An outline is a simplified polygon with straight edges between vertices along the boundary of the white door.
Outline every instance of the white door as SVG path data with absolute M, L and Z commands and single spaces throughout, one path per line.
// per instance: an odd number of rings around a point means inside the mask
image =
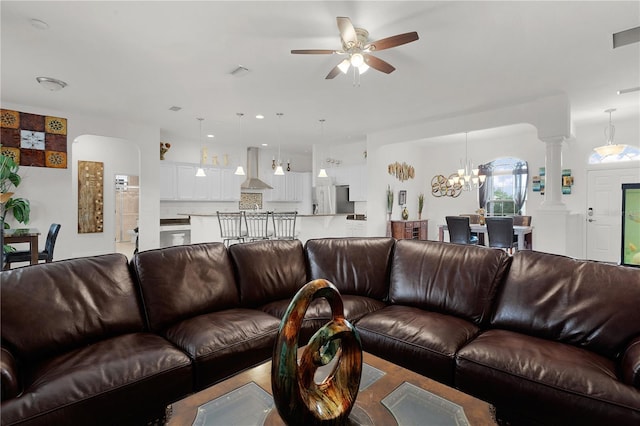
M 629 183 L 640 182 L 640 168 L 634 167 L 632 168 L 596 169 L 587 171 L 588 184 L 587 203 L 587 231 L 587 259 L 600 261 L 620 263 L 622 193 L 621 188 L 622 183 Z

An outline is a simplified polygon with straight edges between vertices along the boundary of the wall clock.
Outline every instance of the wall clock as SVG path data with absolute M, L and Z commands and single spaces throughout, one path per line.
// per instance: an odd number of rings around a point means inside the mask
M 45 149 L 45 132 L 40 132 L 28 130 L 21 130 L 21 148 L 43 150 Z

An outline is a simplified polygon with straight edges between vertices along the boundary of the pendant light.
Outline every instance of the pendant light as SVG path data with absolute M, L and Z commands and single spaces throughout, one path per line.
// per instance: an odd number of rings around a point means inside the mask
M 244 114 L 242 113 L 236 113 L 236 114 L 239 118 L 239 130 L 240 140 L 242 143 L 242 118 Z M 245 172 L 242 166 L 243 165 L 238 165 L 238 166 L 235 172 L 235 175 L 239 175 L 244 176 Z
M 204 172 L 203 163 L 203 158 L 202 137 L 202 122 L 205 118 L 197 118 L 198 121 L 199 119 L 200 125 L 200 133 L 199 137 L 201 146 L 200 149 L 200 159 L 199 166 L 196 173 L 195 177 L 206 177 L 206 173 Z
M 277 166 L 275 170 L 274 175 L 280 175 L 278 176 L 284 175 L 284 171 L 282 167 L 282 164 L 280 155 L 281 135 L 281 130 L 280 121 L 283 114 L 284 113 L 277 113 L 279 125 L 278 124 L 279 132 L 279 138 L 278 153 L 278 157 Z
M 616 109 L 608 109 L 604 112 L 609 114 L 609 124 L 607 128 L 605 128 L 604 132 L 607 142 L 605 145 L 594 148 L 594 151 L 603 158 L 610 156 L 618 155 L 624 151 L 627 147 L 627 145 L 621 144 L 613 144 L 615 133 L 615 128 L 612 124 L 611 117 L 612 112 L 616 112 Z
M 320 119 L 319 122 L 320 122 L 321 130 L 321 136 L 320 138 L 321 146 L 324 142 L 324 125 L 325 119 Z M 322 164 L 317 177 L 320 178 L 325 178 L 329 177 L 326 172 L 326 169 L 322 167 Z

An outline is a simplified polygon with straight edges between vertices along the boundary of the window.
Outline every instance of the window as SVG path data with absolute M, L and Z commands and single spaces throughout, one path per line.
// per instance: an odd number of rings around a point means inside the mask
M 480 174 L 486 174 L 487 177 L 484 185 L 480 188 L 479 195 L 479 204 L 480 208 L 484 208 L 488 215 L 503 216 L 510 216 L 523 213 L 527 193 L 528 175 L 528 166 L 526 161 L 516 158 L 500 158 L 480 166 Z

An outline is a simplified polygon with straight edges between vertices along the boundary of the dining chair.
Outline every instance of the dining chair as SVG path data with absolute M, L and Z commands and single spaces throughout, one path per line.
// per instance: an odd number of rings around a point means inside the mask
M 514 226 L 530 226 L 532 217 L 531 216 L 521 215 L 514 215 L 513 218 Z
M 226 246 L 229 246 L 231 241 L 244 242 L 243 226 L 242 225 L 245 211 L 231 212 L 224 212 L 216 211 L 219 223 L 221 235 L 223 242 Z
M 470 218 L 467 216 L 445 216 L 449 233 L 449 239 L 451 243 L 464 244 L 478 244 L 478 238 L 471 235 L 470 224 Z
M 246 238 L 251 241 L 270 239 L 268 225 L 269 213 L 267 212 L 250 212 L 246 211 L 244 214 L 245 227 L 246 231 Z
M 272 212 L 271 214 L 273 222 L 273 235 L 275 239 L 284 240 L 291 240 L 296 238 L 295 228 L 296 224 L 297 210 L 292 212 Z
M 57 237 L 61 227 L 61 224 L 53 223 L 50 227 L 48 232 L 44 250 L 40 251 L 38 254 L 38 260 L 47 263 L 51 263 L 53 260 L 53 254 Z M 4 257 L 4 265 L 3 269 L 6 270 L 10 269 L 12 263 L 26 262 L 30 262 L 31 258 L 31 252 L 28 250 L 23 250 L 6 253 Z
M 489 247 L 501 248 L 511 254 L 513 253 L 515 247 L 517 247 L 517 243 L 514 244 L 513 238 L 514 234 L 513 223 L 513 217 L 488 217 L 485 219 L 489 242 Z
M 523 215 L 513 215 L 514 226 L 531 226 L 532 217 Z M 531 244 L 531 234 L 527 234 L 525 237 L 524 247 L 529 249 Z M 513 237 L 514 244 L 518 242 L 518 238 L 516 234 Z

